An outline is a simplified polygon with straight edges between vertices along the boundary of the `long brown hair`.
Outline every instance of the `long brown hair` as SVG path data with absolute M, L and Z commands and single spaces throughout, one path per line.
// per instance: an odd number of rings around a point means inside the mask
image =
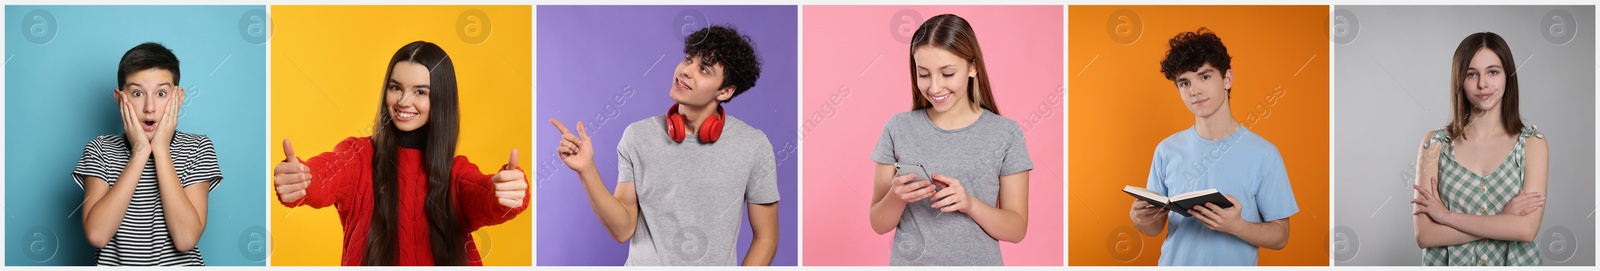
M 435 265 L 466 265 L 465 248 L 466 244 L 461 217 L 452 196 L 451 170 L 459 131 L 459 110 L 455 74 L 452 61 L 443 49 L 435 44 L 423 41 L 416 41 L 402 47 L 391 58 L 384 79 L 383 89 L 387 87 L 394 65 L 401 62 L 416 63 L 430 68 L 429 117 L 425 125 L 412 132 L 426 135 L 423 163 L 427 176 L 424 210 L 426 214 L 432 257 Z M 398 221 L 398 153 L 401 132 L 390 118 L 386 102 L 382 98 L 373 131 L 374 156 L 372 160 L 373 210 L 367 235 L 364 265 L 394 265 L 396 225 Z
M 924 22 L 913 34 L 909 52 L 911 91 L 913 103 L 912 110 L 924 109 L 932 106 L 931 102 L 924 97 L 917 85 L 917 77 L 915 53 L 919 47 L 930 46 L 946 50 L 959 57 L 968 61 L 977 72 L 976 78 L 969 78 L 967 85 L 968 93 L 973 99 L 970 104 L 990 111 L 998 115 L 1000 113 L 992 94 L 990 83 L 983 56 L 974 31 L 965 19 L 953 14 L 942 14 L 933 17 Z
M 1516 63 L 1509 46 L 1501 36 L 1491 32 L 1480 32 L 1469 35 L 1461 41 L 1452 58 L 1450 92 L 1453 115 L 1445 131 L 1453 138 L 1465 139 L 1464 129 L 1474 118 L 1471 114 L 1474 107 L 1464 92 L 1463 80 L 1472 59 L 1478 50 L 1486 48 L 1495 53 L 1499 59 L 1506 75 L 1506 79 L 1501 102 L 1501 110 L 1500 115 L 1504 128 L 1508 134 L 1516 134 L 1520 132 L 1523 126 L 1519 111 L 1518 85 L 1517 81 L 1518 77 Z

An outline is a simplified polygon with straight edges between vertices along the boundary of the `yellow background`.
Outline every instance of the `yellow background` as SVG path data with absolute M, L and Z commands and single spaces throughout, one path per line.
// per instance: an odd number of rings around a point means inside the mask
M 531 6 L 273 6 L 270 13 L 274 28 L 270 38 L 271 78 L 271 138 L 267 143 L 272 162 L 262 166 L 271 167 L 284 158 L 280 140 L 290 138 L 302 160 L 332 149 L 336 143 L 350 136 L 370 136 L 387 64 L 394 52 L 407 43 L 421 39 L 438 44 L 450 55 L 456 68 L 461 110 L 461 131 L 456 154 L 467 156 L 484 171 L 505 163 L 511 149 L 519 149 L 521 165 L 532 177 L 531 136 Z M 271 187 L 271 176 L 264 176 L 271 211 L 272 265 L 339 265 L 342 247 L 342 228 L 335 208 L 287 208 L 278 203 Z M 486 227 L 473 233 L 485 265 L 531 265 L 531 207 L 514 219 L 500 225 Z M 488 19 L 488 39 L 472 45 L 457 35 L 457 17 L 471 9 L 481 10 Z

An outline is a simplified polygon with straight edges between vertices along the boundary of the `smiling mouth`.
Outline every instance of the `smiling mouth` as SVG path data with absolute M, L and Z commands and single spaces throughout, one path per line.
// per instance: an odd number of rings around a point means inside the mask
M 681 90 L 692 90 L 692 88 L 680 79 L 678 78 L 674 78 L 674 83 L 677 88 Z
M 946 92 L 945 94 L 941 95 L 930 95 L 930 100 L 935 103 L 944 103 L 948 101 L 953 95 L 953 93 L 951 92 Z
M 407 112 L 399 111 L 395 111 L 396 118 L 403 121 L 413 119 L 419 115 L 419 113 Z

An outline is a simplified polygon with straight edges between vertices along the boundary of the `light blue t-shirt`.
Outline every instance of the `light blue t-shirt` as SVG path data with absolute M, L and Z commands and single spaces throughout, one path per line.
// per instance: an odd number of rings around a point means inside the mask
M 1243 127 L 1224 139 L 1215 141 L 1201 138 L 1192 126 L 1165 139 L 1156 147 L 1146 188 L 1168 196 L 1194 191 L 1215 188 L 1224 194 L 1233 196 L 1241 203 L 1233 208 L 1242 208 L 1241 215 L 1244 220 L 1255 223 L 1284 219 L 1299 211 L 1281 155 L 1274 145 Z M 1196 218 L 1183 216 L 1174 212 L 1168 212 L 1167 236 L 1162 246 L 1159 265 L 1257 265 L 1258 248 L 1233 235 L 1209 229 Z

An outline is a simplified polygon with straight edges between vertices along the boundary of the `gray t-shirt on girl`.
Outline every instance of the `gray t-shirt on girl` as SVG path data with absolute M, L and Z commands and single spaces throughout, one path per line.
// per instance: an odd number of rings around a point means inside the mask
M 696 135 L 688 135 L 682 143 L 672 141 L 666 132 L 664 115 L 634 122 L 627 127 L 617 146 L 618 160 L 618 183 L 634 182 L 639 208 L 637 226 L 629 247 L 629 255 L 625 265 L 737 265 L 737 240 L 746 204 L 767 204 L 779 201 L 773 148 L 764 133 L 731 116 L 727 116 L 720 139 L 713 143 L 701 143 Z
M 999 177 L 1033 169 L 1020 126 L 1014 121 L 985 110 L 977 121 L 966 127 L 950 130 L 944 130 L 934 125 L 922 109 L 894 115 L 886 124 L 871 157 L 873 161 L 885 164 L 901 162 L 922 164 L 929 174 L 947 175 L 958 179 L 970 194 L 984 203 L 994 207 L 1000 188 Z M 942 212 L 932 207 L 929 199 L 907 204 L 896 230 L 890 258 L 890 265 L 1003 265 L 998 241 L 989 235 L 969 216 L 960 212 Z

